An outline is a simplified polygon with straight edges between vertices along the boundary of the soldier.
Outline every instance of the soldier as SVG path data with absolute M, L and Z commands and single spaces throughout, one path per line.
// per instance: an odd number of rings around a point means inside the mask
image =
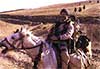
M 69 16 L 67 10 L 66 9 L 62 9 L 60 12 L 60 15 L 66 16 L 66 21 L 65 19 L 63 23 L 61 22 L 57 22 L 52 29 L 51 28 L 50 35 L 49 33 L 47 40 L 48 38 L 48 41 L 52 42 L 52 46 L 56 54 L 58 66 L 58 69 L 61 69 L 62 67 L 61 59 L 62 60 L 63 58 L 67 58 L 63 60 L 67 63 L 65 64 L 68 64 L 70 58 L 69 55 L 68 51 L 69 53 L 68 49 L 69 45 L 68 47 L 70 40 L 74 39 L 72 37 L 72 36 L 74 32 L 74 25 L 73 25 L 75 20 L 75 16 L 73 15 Z

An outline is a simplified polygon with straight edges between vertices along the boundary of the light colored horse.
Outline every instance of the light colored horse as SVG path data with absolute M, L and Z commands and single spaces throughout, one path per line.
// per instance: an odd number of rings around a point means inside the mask
M 26 46 L 26 47 L 32 47 L 32 45 L 35 45 L 36 44 L 36 42 L 38 42 L 39 43 L 39 41 L 34 42 L 32 39 L 37 39 L 32 35 L 31 31 L 29 31 L 27 28 L 23 28 L 23 26 L 20 31 L 17 32 L 7 37 L 6 37 L 0 41 L 1 46 L 5 47 L 5 49 L 2 52 L 6 53 L 8 50 L 11 50 L 11 49 L 23 49 L 23 47 L 25 47 Z M 24 45 L 25 45 L 25 46 Z M 27 45 L 27 46 L 26 45 Z
M 38 68 L 39 69 L 56 69 L 57 67 L 57 63 L 55 53 L 51 46 L 51 45 L 48 44 L 43 38 L 39 37 L 36 36 L 32 34 L 29 30 L 25 28 L 21 28 L 21 30 L 16 32 L 16 33 L 11 35 L 11 36 L 5 38 L 0 41 L 1 46 L 5 47 L 5 49 L 1 52 L 5 53 L 9 50 L 14 49 L 21 50 L 19 49 L 24 49 L 31 58 L 32 56 L 32 59 L 34 63 L 35 66 L 35 61 L 38 60 L 40 61 L 36 61 L 39 63 L 37 64 L 36 64 Z M 68 69 L 68 65 L 71 69 L 80 69 L 84 68 L 84 64 L 86 68 L 88 65 L 88 61 L 86 56 L 81 50 L 79 51 L 77 52 L 79 53 L 71 54 L 70 55 L 70 59 L 68 64 L 66 63 L 68 59 L 65 57 L 68 55 L 64 56 L 66 55 L 62 53 L 61 56 L 63 56 L 62 61 L 62 63 L 63 69 Z
M 39 66 L 36 66 L 40 69 L 56 69 L 57 65 L 57 60 L 56 62 L 55 54 L 53 50 L 48 44 L 49 43 L 47 43 L 42 39 L 41 38 L 34 35 L 33 35 L 31 31 L 26 28 L 21 28 L 21 30 L 16 32 L 10 36 L 6 37 L 0 41 L 0 46 L 3 47 L 2 53 L 6 54 L 7 52 L 8 54 L 9 50 L 18 50 L 18 51 L 22 50 L 22 49 L 26 51 L 25 53 L 26 53 L 31 57 L 33 62 L 37 60 L 36 57 L 37 57 L 41 60 L 39 60 L 37 65 Z
M 76 50 L 78 51 L 74 52 L 76 53 L 70 54 L 70 58 L 69 63 L 67 63 L 68 59 L 68 58 L 67 54 L 64 53 L 62 51 L 61 56 L 63 57 L 62 60 L 62 69 L 68 69 L 68 67 L 71 69 L 84 69 L 89 67 L 90 65 L 90 61 L 83 51 L 79 49 Z M 43 38 L 40 38 L 41 43 L 42 41 L 44 46 L 43 47 L 43 52 L 41 54 L 41 59 L 38 65 L 38 68 L 41 69 L 56 69 L 57 67 L 57 61 L 55 61 L 56 59 L 54 54 L 53 56 L 54 52 L 52 48 L 51 49 L 51 45 L 49 45 Z M 34 37 L 38 38 L 40 37 L 35 36 Z M 40 64 L 42 64 L 43 62 L 44 66 Z M 69 51 L 65 52 L 67 53 Z M 53 58 L 53 59 L 50 58 L 54 57 Z M 38 42 L 37 44 L 39 44 Z M 53 66 L 52 64 L 53 62 Z

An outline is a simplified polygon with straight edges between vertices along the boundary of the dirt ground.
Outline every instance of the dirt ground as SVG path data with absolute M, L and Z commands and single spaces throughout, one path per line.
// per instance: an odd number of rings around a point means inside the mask
M 1 13 L 0 14 L 4 14 L 17 15 L 28 15 L 26 16 L 35 15 L 53 15 L 58 14 L 61 8 L 67 8 L 71 14 L 75 14 L 77 17 L 81 17 L 82 18 L 81 21 L 82 19 L 81 24 L 82 22 L 81 26 L 81 30 L 84 30 L 89 38 L 91 39 L 92 43 L 93 61 L 92 59 L 93 67 L 93 69 L 100 69 L 100 15 L 99 17 L 100 13 L 100 3 L 96 4 L 97 3 L 93 3 L 89 4 L 88 2 L 81 3 L 80 1 L 80 3 L 68 4 L 69 5 L 65 4 L 63 4 L 59 5 L 61 4 L 46 7 L 33 10 L 33 9 L 24 10 L 14 11 L 7 12 Z M 0 39 L 1 39 L 10 35 L 17 29 L 21 27 L 22 26 L 23 26 L 23 23 L 28 23 L 30 22 L 21 21 L 21 19 L 19 19 L 20 21 L 15 20 L 15 21 L 8 17 L 9 18 L 4 19 L 0 19 Z M 33 34 L 37 34 L 35 35 L 41 36 L 41 35 L 46 38 L 47 34 L 49 33 L 48 30 L 53 26 L 50 24 L 39 24 L 41 25 L 31 26 L 31 28 L 34 28 L 33 32 L 34 30 Z M 78 8 L 83 6 L 85 3 L 86 9 L 82 10 L 82 12 L 77 12 L 79 11 L 75 12 L 73 11 L 76 6 L 77 10 Z M 3 58 L 0 58 L 1 62 Z M 22 24 L 20 24 L 21 22 Z

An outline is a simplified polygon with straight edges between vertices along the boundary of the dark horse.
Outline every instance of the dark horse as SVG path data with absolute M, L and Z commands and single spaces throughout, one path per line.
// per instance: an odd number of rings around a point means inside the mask
M 85 53 L 89 54 L 90 58 L 92 58 L 91 43 L 90 39 L 86 36 L 85 35 L 81 35 L 81 37 L 80 35 L 76 43 L 75 47 L 78 49 L 82 49 L 84 52 Z

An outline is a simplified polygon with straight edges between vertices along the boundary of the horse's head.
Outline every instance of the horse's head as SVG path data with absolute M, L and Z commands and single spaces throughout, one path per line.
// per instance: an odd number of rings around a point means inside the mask
M 28 43 L 29 46 L 29 43 L 33 45 L 34 46 L 35 46 L 41 43 L 41 41 L 40 37 L 38 37 L 32 34 L 32 31 L 28 30 L 30 29 L 25 28 L 21 28 L 20 34 L 23 36 L 24 36 L 24 41 L 25 43 L 24 44 Z
M 32 34 L 32 30 L 31 32 L 28 28 L 23 27 L 19 30 L 18 28 L 17 31 L 15 33 L 10 36 L 5 38 L 3 41 L 7 46 L 10 45 L 8 46 L 12 45 L 10 46 L 20 47 L 20 45 L 23 45 L 25 48 L 25 46 L 30 47 L 35 46 L 41 44 L 41 42 L 40 38 Z

